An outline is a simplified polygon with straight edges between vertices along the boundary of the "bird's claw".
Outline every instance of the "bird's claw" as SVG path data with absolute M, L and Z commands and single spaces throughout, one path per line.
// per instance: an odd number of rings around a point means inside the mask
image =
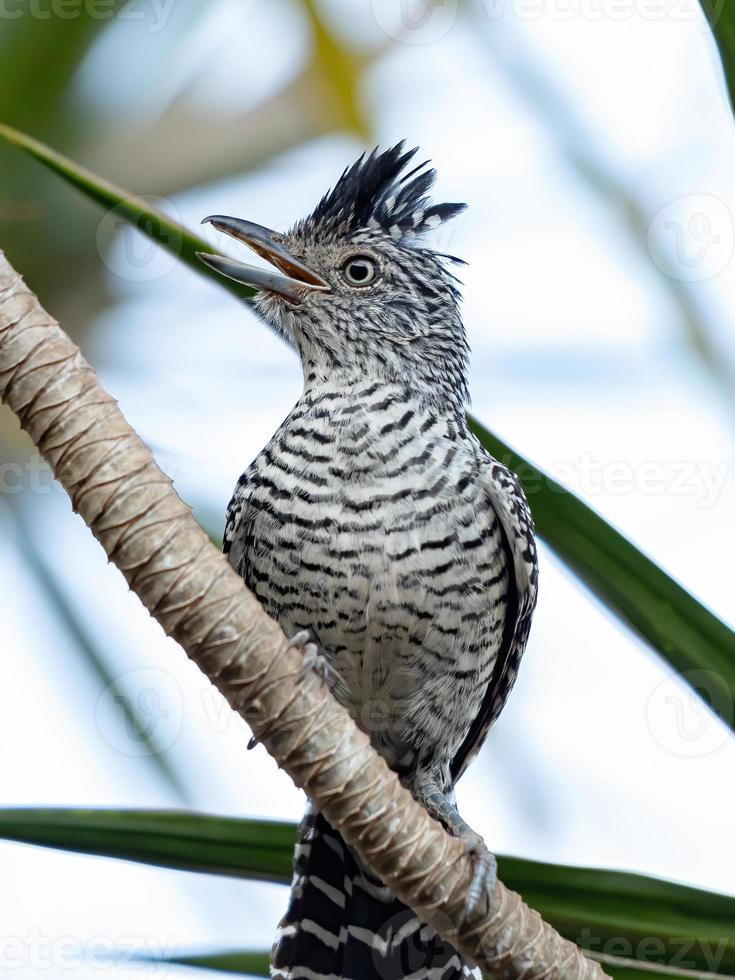
M 461 836 L 465 846 L 465 854 L 474 858 L 475 863 L 473 877 L 467 892 L 462 921 L 462 928 L 466 926 L 482 901 L 484 895 L 491 896 L 497 880 L 497 862 L 495 856 L 487 847 L 482 837 L 473 830 Z
M 474 831 L 460 816 L 452 800 L 435 784 L 430 781 L 422 786 L 413 786 L 413 791 L 431 815 L 445 826 L 448 831 L 463 842 L 465 854 L 474 859 L 473 876 L 466 897 L 460 928 L 464 929 L 473 917 L 485 896 L 490 900 L 497 878 L 497 863 L 495 857 L 486 846 L 482 837 Z
M 331 668 L 326 658 L 320 651 L 318 645 L 311 640 L 311 632 L 305 629 L 298 632 L 290 638 L 289 646 L 299 649 L 303 654 L 303 663 L 299 675 L 299 681 L 303 681 L 309 672 L 314 672 L 326 683 L 330 680 Z

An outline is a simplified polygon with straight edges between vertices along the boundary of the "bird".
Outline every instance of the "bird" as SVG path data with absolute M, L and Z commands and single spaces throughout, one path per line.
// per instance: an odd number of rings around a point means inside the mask
M 481 446 L 467 424 L 469 348 L 460 309 L 459 259 L 435 248 L 436 229 L 465 209 L 464 203 L 435 203 L 430 195 L 437 174 L 428 161 L 415 166 L 416 151 L 403 142 L 364 154 L 345 170 L 309 215 L 283 233 L 228 215 L 212 215 L 203 220 L 266 259 L 268 269 L 204 251 L 198 257 L 219 274 L 257 290 L 253 306 L 261 319 L 297 351 L 303 370 L 303 391 L 288 416 L 238 481 L 227 510 L 223 548 L 232 567 L 305 655 L 305 670 L 315 668 L 417 800 L 475 856 L 475 899 L 494 884 L 494 858 L 480 836 L 463 821 L 456 808 L 454 789 L 502 709 L 517 676 L 536 601 L 538 569 L 533 520 L 517 477 Z M 300 826 L 289 905 L 279 927 L 271 956 L 271 976 L 285 980 L 445 980 L 480 976 L 475 967 L 390 893 L 310 802 Z

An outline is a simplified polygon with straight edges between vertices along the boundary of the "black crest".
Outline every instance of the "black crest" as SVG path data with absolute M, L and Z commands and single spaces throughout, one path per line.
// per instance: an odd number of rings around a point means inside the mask
M 382 228 L 397 240 L 418 235 L 457 215 L 467 206 L 462 203 L 433 204 L 427 195 L 436 179 L 436 170 L 427 167 L 428 161 L 404 173 L 419 148 L 404 150 L 404 140 L 379 154 L 377 147 L 368 155 L 364 154 L 350 167 L 345 170 L 335 185 L 322 199 L 312 214 L 301 225 L 299 231 L 309 233 L 345 235 L 363 228 Z

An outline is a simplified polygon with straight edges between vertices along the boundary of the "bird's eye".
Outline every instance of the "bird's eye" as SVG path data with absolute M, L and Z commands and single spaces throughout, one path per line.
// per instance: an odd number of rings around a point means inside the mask
M 347 282 L 354 286 L 365 286 L 374 281 L 377 275 L 377 270 L 375 262 L 370 258 L 363 255 L 359 255 L 351 258 L 346 261 L 342 268 L 342 273 Z

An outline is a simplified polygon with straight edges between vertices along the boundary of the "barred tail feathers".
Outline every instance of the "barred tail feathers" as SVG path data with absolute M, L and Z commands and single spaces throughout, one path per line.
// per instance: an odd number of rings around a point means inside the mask
M 431 928 L 425 925 L 378 880 L 364 870 L 355 855 L 321 815 L 310 805 L 302 822 L 294 862 L 294 875 L 289 906 L 279 927 L 271 958 L 271 976 L 280 980 L 442 980 L 478 979 L 481 975 Z

